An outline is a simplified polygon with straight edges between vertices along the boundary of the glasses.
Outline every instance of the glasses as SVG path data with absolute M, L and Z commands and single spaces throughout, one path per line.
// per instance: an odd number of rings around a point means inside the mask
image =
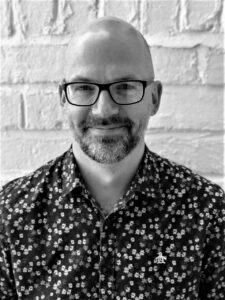
M 61 87 L 65 94 L 67 101 L 71 104 L 77 106 L 89 106 L 94 105 L 97 101 L 102 90 L 107 90 L 111 97 L 114 102 L 119 105 L 129 105 L 134 104 L 139 102 L 143 99 L 146 87 L 151 84 L 153 80 L 146 81 L 140 80 L 127 80 L 125 81 L 119 81 L 105 84 L 101 84 L 88 82 L 78 82 L 62 83 Z

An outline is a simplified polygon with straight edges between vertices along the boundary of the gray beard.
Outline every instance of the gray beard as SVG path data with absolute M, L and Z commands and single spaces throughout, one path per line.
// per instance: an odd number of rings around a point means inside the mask
M 95 161 L 99 163 L 106 164 L 110 164 L 118 162 L 125 158 L 138 144 L 143 134 L 143 128 L 142 123 L 133 133 L 135 124 L 127 118 L 122 118 L 118 116 L 114 116 L 110 118 L 106 119 L 95 117 L 89 115 L 86 120 L 82 122 L 76 127 L 71 120 L 70 126 L 74 136 L 75 141 L 80 145 L 80 147 L 85 154 Z M 90 134 L 90 128 L 93 128 L 98 125 L 108 125 L 110 124 L 119 124 L 124 126 L 125 130 L 123 135 L 103 136 L 95 136 Z
M 104 164 L 110 164 L 118 162 L 125 158 L 137 145 L 140 139 L 139 136 L 132 136 L 131 134 L 127 134 L 123 136 L 103 137 L 95 137 L 88 135 L 76 139 L 80 146 L 83 152 L 96 162 Z

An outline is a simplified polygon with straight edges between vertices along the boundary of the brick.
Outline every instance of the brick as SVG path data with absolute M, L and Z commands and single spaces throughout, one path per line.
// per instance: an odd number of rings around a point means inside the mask
M 25 173 L 30 172 L 34 170 L 44 164 L 48 161 L 56 157 L 61 154 L 68 149 L 71 143 L 71 139 L 68 138 L 70 132 L 66 131 L 37 132 L 35 131 L 30 132 L 28 131 L 16 131 L 12 132 L 6 132 L 2 134 L 1 145 L 1 173 Z
M 209 86 L 171 86 L 165 85 L 163 88 L 163 92 L 161 101 L 161 105 L 158 112 L 150 121 L 149 128 L 162 128 L 168 130 L 172 129 L 197 130 L 209 130 L 222 131 L 224 119 L 223 114 L 223 87 Z
M 204 82 L 202 83 L 209 84 L 221 85 L 225 83 L 224 73 L 224 69 L 225 65 L 224 63 L 225 55 L 222 49 L 210 49 L 209 54 L 208 52 L 208 57 L 204 58 L 206 59 L 206 67 L 204 71 Z
M 78 1 L 71 0 L 67 2 L 70 8 L 71 12 L 71 14 L 64 20 L 65 28 L 65 32 L 71 33 L 72 34 L 76 34 L 87 22 L 96 18 L 97 10 L 96 1 L 92 0 L 84 0 Z
M 178 132 L 170 131 L 166 132 L 154 131 L 148 131 L 146 138 L 146 142 L 151 150 L 180 164 L 185 165 L 201 175 L 202 174 L 207 174 L 224 176 L 224 169 L 223 165 L 224 157 L 224 149 L 223 140 L 224 138 L 222 134 L 217 134 L 206 132 Z
M 178 6 L 178 2 L 175 0 L 162 0 L 158 1 L 154 0 L 146 0 L 142 2 L 142 19 L 143 33 L 149 35 L 169 35 L 174 34 L 177 30 L 177 22 Z
M 201 80 L 202 83 L 205 84 L 221 85 L 225 82 L 224 79 L 224 54 L 222 49 L 220 48 L 211 48 L 202 46 L 197 48 L 198 54 L 198 65 L 199 73 Z
M 1 27 L 0 31 L 1 37 L 8 37 L 12 35 L 13 33 L 13 25 L 11 5 L 11 1 L 7 0 L 3 1 L 0 1 L 0 27 Z
M 207 1 L 203 1 L 189 0 L 187 3 L 188 16 L 187 17 L 187 29 L 191 31 L 209 31 L 218 32 L 220 28 L 220 18 L 222 10 L 222 1 L 211 0 Z
M 51 129 L 62 129 L 62 117 L 61 112 L 60 101 L 58 92 L 58 88 L 56 85 L 54 90 L 50 90 L 46 87 L 30 91 L 24 94 L 26 123 L 25 128 L 28 129 L 44 129 L 42 130 Z
M 177 48 L 155 47 L 151 47 L 152 58 L 155 71 L 156 78 L 160 80 L 166 84 L 170 83 L 174 84 L 199 83 L 197 64 L 197 54 L 195 48 L 187 49 Z
M 57 3 L 58 1 L 47 0 L 31 1 L 25 0 L 21 0 L 14 9 L 17 14 L 19 14 L 19 16 L 17 22 L 17 26 L 23 27 L 27 28 L 25 29 L 26 35 L 32 36 L 41 35 L 46 30 L 45 28 L 51 24 L 55 19 L 55 14 L 57 11 Z
M 21 116 L 21 107 L 22 103 L 21 94 L 13 89 L 6 91 L 1 90 L 0 92 L 1 104 L 1 122 L 0 120 L 1 125 L 1 129 L 16 129 L 21 128 Z
M 87 11 L 84 12 L 84 6 L 89 8 L 88 1 L 67 1 L 61 0 L 57 1 L 51 0 L 40 0 L 34 1 L 26 0 L 22 0 L 19 2 L 14 4 L 14 12 L 16 16 L 16 27 L 18 32 L 22 30 L 24 35 L 29 37 L 47 35 L 61 35 L 66 32 L 67 22 L 72 15 L 72 24 L 70 23 L 71 27 L 75 26 L 77 30 L 77 24 L 82 24 L 83 19 L 87 17 Z M 72 7 L 76 7 L 76 10 L 81 12 L 75 19 Z M 78 19 L 76 25 L 74 20 Z
M 225 7 L 223 4 L 223 7 L 221 15 L 221 27 L 220 31 L 223 32 L 225 31 Z
M 122 1 L 116 0 L 108 0 L 104 1 L 105 6 L 104 9 L 104 15 L 107 16 L 112 16 L 120 18 L 130 23 L 138 29 L 139 27 L 140 29 L 139 18 L 140 12 L 139 5 L 139 1 L 137 0 L 126 0 Z
M 93 4 L 93 1 L 67 1 L 61 0 L 57 1 L 51 0 L 46 0 L 32 1 L 24 0 L 20 2 L 20 9 L 23 13 L 23 17 L 20 21 L 25 23 L 26 29 L 26 35 L 30 36 L 45 35 L 61 35 L 67 32 L 75 32 L 80 26 L 83 22 L 83 19 L 87 19 L 87 18 L 90 13 L 90 4 Z M 41 11 L 41 14 L 37 13 Z M 79 24 L 79 27 L 76 26 Z
M 30 46 L 16 46 L 12 47 L 8 46 L 2 46 L 1 51 L 1 68 L 0 81 L 3 83 L 13 83 L 36 82 L 51 82 L 58 81 L 62 79 L 62 75 L 63 65 L 65 60 L 64 53 L 64 47 L 59 45 L 52 46 L 48 45 L 44 46 L 40 45 Z
M 171 37 L 171 36 L 160 36 L 151 36 L 149 39 L 147 35 L 147 39 L 150 41 L 150 45 L 158 45 L 166 47 L 179 48 L 189 48 L 198 47 L 199 45 L 203 45 L 207 47 L 216 48 L 223 48 L 223 34 L 221 33 L 213 33 L 203 32 L 199 34 L 188 32 Z

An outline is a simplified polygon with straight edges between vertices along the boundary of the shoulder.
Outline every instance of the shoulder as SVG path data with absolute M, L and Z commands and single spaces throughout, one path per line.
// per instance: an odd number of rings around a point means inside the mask
M 31 205 L 31 202 L 36 200 L 38 194 L 39 194 L 46 190 L 46 186 L 49 185 L 50 181 L 59 177 L 59 168 L 61 164 L 64 154 L 48 162 L 33 172 L 29 174 L 19 178 L 13 180 L 3 186 L 0 192 L 0 219 L 2 219 L 13 213 L 16 213 L 17 210 L 27 206 L 27 205 Z
M 166 158 L 164 158 L 155 153 L 149 151 L 150 159 L 152 158 L 152 161 L 160 179 L 160 184 L 163 190 L 175 195 L 179 198 L 184 198 L 192 200 L 198 199 L 198 202 L 203 202 L 203 205 L 207 205 L 211 206 L 211 204 L 219 205 L 223 205 L 225 208 L 225 198 L 223 189 L 218 185 L 198 174 L 193 171 L 185 166 L 178 164 Z

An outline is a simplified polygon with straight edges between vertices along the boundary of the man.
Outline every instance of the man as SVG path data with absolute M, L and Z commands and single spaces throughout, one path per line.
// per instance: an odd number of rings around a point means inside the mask
M 0 299 L 108 299 L 126 300 L 137 299 L 183 299 L 188 300 L 225 299 L 224 208 L 224 196 L 220 188 L 186 168 L 170 162 L 149 151 L 144 142 L 144 134 L 149 120 L 158 110 L 162 90 L 161 83 L 154 80 L 154 73 L 150 52 L 142 35 L 127 23 L 115 18 L 102 18 L 93 22 L 80 32 L 71 42 L 66 51 L 64 77 L 60 86 L 60 94 L 61 104 L 69 123 L 73 137 L 72 147 L 65 153 L 28 176 L 14 180 L 5 186 L 2 192 L 0 230 L 1 244 Z

